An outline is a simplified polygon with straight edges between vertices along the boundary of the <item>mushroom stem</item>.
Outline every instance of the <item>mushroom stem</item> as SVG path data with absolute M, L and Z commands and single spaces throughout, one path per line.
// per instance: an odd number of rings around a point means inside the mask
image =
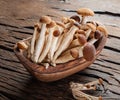
M 46 28 L 46 24 L 48 24 L 52 21 L 51 20 L 49 17 L 45 16 L 44 16 L 40 19 L 40 23 L 41 21 L 43 23 L 41 28 L 41 32 L 40 32 L 38 40 L 36 44 L 35 51 L 33 55 L 33 60 L 36 64 L 38 61 L 38 59 L 42 51 L 44 45 L 45 37 Z
M 78 100 L 82 100 L 80 99 L 83 98 L 89 100 L 102 100 L 102 97 L 101 96 L 97 97 L 86 94 L 83 92 L 77 89 L 72 89 L 72 93 L 74 98 Z
M 32 57 L 34 57 L 33 60 L 36 64 L 38 61 L 38 59 L 42 51 L 44 44 L 45 38 L 46 24 L 43 24 L 41 28 L 41 30 L 40 35 L 36 44 L 34 56 Z
M 39 27 L 39 24 L 38 23 L 34 25 L 34 32 L 31 40 L 30 51 L 31 55 L 33 55 L 35 46 L 36 37 L 38 33 L 38 31 L 37 31 Z
M 57 43 L 60 33 L 60 31 L 59 30 L 55 30 L 53 34 L 53 38 L 51 46 L 49 52 L 49 56 L 50 62 L 53 58 L 53 56 L 55 52 Z M 57 34 L 57 35 L 56 36 L 56 34 Z
M 82 16 L 81 23 L 81 24 L 85 24 L 85 16 Z
M 90 86 L 99 84 L 103 84 L 103 81 L 100 77 L 98 80 L 90 82 L 85 84 L 85 86 Z
M 38 62 L 41 63 L 44 59 L 49 51 L 52 43 L 53 34 L 55 27 L 55 22 L 52 21 L 50 24 L 52 23 L 52 27 L 51 25 L 49 29 L 48 39 L 46 43 L 45 47 L 43 51 L 39 57 Z M 49 24 L 48 23 L 48 25 L 49 25 Z

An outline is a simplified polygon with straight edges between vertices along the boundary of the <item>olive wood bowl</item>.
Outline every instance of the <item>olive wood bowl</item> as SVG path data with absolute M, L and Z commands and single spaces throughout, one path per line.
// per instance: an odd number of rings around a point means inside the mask
M 39 65 L 34 63 L 28 59 L 25 55 L 25 51 L 26 53 L 25 49 L 24 51 L 19 50 L 17 46 L 17 43 L 14 47 L 14 51 L 16 55 L 20 61 L 29 72 L 36 78 L 41 81 L 48 82 L 50 82 L 58 80 L 66 77 L 71 75 L 84 69 L 91 65 L 95 60 L 98 56 L 103 48 L 104 48 L 107 38 L 108 37 L 104 36 L 100 38 L 94 45 L 96 49 L 96 53 L 94 59 L 90 61 L 86 61 L 83 57 L 76 59 L 72 61 L 66 62 L 68 63 L 57 64 L 56 67 L 52 67 L 51 65 L 48 69 L 44 69 L 46 68 L 42 65 Z M 23 40 L 21 40 L 25 42 L 30 40 L 32 38 L 28 38 Z

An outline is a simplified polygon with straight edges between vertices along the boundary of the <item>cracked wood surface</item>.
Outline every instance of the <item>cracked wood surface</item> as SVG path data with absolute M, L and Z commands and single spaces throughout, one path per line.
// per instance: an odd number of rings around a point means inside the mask
M 10 0 L 0 0 L 0 100 L 56 100 L 74 100 L 69 86 L 69 82 L 73 81 L 83 83 L 95 80 L 100 77 L 104 80 L 104 83 L 106 91 L 101 87 L 99 91 L 91 92 L 89 94 L 97 96 L 101 95 L 104 97 L 108 97 L 110 98 L 105 100 L 120 100 L 120 44 L 120 8 L 120 4 L 119 0 L 68 0 L 68 2 L 62 2 L 62 0 L 15 0 L 11 2 Z M 97 20 L 104 24 L 107 28 L 109 32 L 109 36 L 105 47 L 102 51 L 100 55 L 93 64 L 86 69 L 71 76 L 61 80 L 54 82 L 50 83 L 46 83 L 38 81 L 32 77 L 22 65 L 16 57 L 13 51 L 13 47 L 15 43 L 32 35 L 33 31 L 33 25 L 38 21 L 40 16 L 45 15 L 50 15 L 53 19 L 58 20 L 62 16 L 70 16 L 74 15 L 76 10 L 81 7 L 88 7 L 95 11 L 96 15 L 92 18 L 87 18 L 93 20 Z

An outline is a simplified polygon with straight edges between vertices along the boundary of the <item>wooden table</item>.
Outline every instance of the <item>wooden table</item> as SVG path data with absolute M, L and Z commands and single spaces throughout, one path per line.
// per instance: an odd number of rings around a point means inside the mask
M 4 0 L 0 0 L 0 100 L 56 100 L 74 100 L 68 83 L 72 81 L 76 82 L 83 83 L 95 80 L 101 77 L 104 81 L 106 91 L 105 93 L 102 87 L 100 91 L 93 92 L 90 94 L 97 96 L 101 95 L 105 97 L 111 97 L 107 100 L 120 100 L 120 1 L 118 0 L 68 0 L 67 2 L 63 2 L 59 0 Z M 71 76 L 61 80 L 54 82 L 50 83 L 46 83 L 38 81 L 32 77 L 19 61 L 15 55 L 13 51 L 13 47 L 15 43 L 32 35 L 33 31 L 33 25 L 39 20 L 40 16 L 44 15 L 48 15 L 55 20 L 59 19 L 63 16 L 70 16 L 75 15 L 75 11 L 81 7 L 87 7 L 95 11 L 96 15 L 93 17 L 87 18 L 93 20 L 97 20 L 104 24 L 107 28 L 109 32 L 108 40 L 105 47 L 96 61 L 88 68 Z M 111 99 L 113 98 L 119 98 L 117 99 Z

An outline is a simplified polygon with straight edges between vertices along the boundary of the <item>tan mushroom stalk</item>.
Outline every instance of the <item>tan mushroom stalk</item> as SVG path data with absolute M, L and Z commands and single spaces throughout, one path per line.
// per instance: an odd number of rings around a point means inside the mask
M 87 40 L 91 32 L 95 32 L 96 28 L 96 26 L 90 23 L 86 23 L 88 24 L 86 26 L 90 28 L 86 31 L 86 38 Z
M 41 63 L 44 59 L 48 53 L 50 49 L 52 43 L 53 33 L 56 25 L 57 24 L 53 21 L 52 20 L 50 24 L 47 24 L 47 25 L 49 32 L 46 44 L 43 51 L 42 52 L 40 56 L 39 55 L 38 63 Z
M 97 97 L 89 95 L 77 89 L 72 89 L 72 93 L 74 98 L 78 100 L 102 100 L 102 97 L 101 96 Z
M 40 18 L 40 22 L 42 23 L 41 32 L 40 32 L 38 40 L 36 44 L 35 51 L 33 55 L 33 60 L 36 64 L 38 61 L 38 59 L 42 51 L 44 44 L 45 39 L 46 25 L 50 23 L 51 22 L 51 18 L 47 16 L 44 16 Z
M 28 46 L 25 42 L 21 41 L 17 43 L 17 47 L 21 50 L 27 50 L 28 48 Z
M 99 85 L 103 84 L 103 80 L 100 78 L 98 80 L 90 82 L 85 84 L 85 86 L 90 87 L 93 85 L 101 84 Z
M 94 16 L 94 12 L 90 9 L 86 8 L 81 8 L 77 10 L 77 13 L 82 16 L 81 24 L 84 24 L 85 22 L 85 17 L 88 16 Z
M 75 33 L 75 32 L 78 28 L 78 27 L 74 25 L 74 26 L 71 27 L 69 31 L 65 34 L 64 33 L 64 37 L 61 43 L 61 44 L 55 54 L 53 58 L 53 63 L 57 58 L 63 51 L 67 49 L 73 39 L 73 37 Z
M 53 38 L 51 46 L 49 53 L 49 56 L 48 54 L 50 61 L 53 59 L 54 52 L 55 54 L 57 42 L 60 34 L 60 31 L 59 30 L 55 30 L 53 33 Z
M 103 35 L 100 31 L 96 30 L 94 34 L 94 38 L 90 39 L 88 42 L 92 44 L 93 44 L 103 36 Z
M 38 32 L 39 24 L 38 23 L 34 25 L 34 31 L 31 41 L 30 50 L 30 54 L 33 55 L 35 47 L 35 43 Z

